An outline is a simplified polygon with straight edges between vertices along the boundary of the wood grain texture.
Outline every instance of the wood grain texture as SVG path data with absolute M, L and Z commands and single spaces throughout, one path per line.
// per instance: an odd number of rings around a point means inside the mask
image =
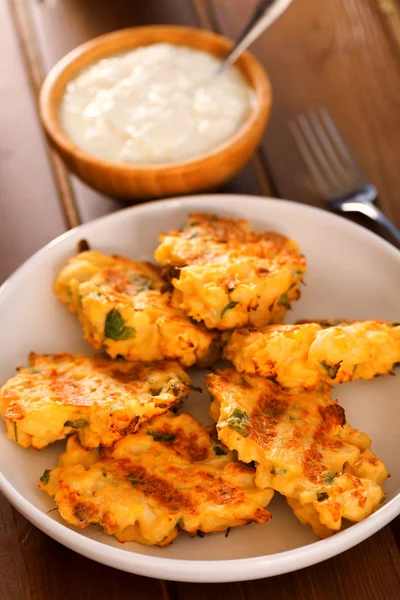
M 15 520 L 19 518 L 23 521 L 28 524 L 26 520 L 21 517 L 17 513 L 3 496 L 0 496 L 0 537 L 1 541 L 0 580 L 0 598 L 10 598 L 10 600 L 24 600 L 27 598 L 25 581 L 26 577 L 26 573 L 23 559 L 18 547 L 18 541 L 15 524 Z
M 387 559 L 386 548 L 393 542 L 390 530 L 386 528 L 362 544 L 347 552 L 313 567 L 272 578 L 246 582 L 228 584 L 206 585 L 175 584 L 174 589 L 176 600 L 232 600 L 265 600 L 321 600 L 398 600 L 400 596 L 400 587 L 399 572 L 394 563 Z
M 14 32 L 11 17 L 6 3 L 0 3 L 0 92 L 1 100 L 0 123 L 1 136 L 0 149 L 0 283 L 20 264 L 43 245 L 64 230 L 63 216 L 58 204 L 56 191 L 48 165 L 46 154 L 46 148 L 37 117 L 34 103 L 29 93 L 29 88 L 22 58 Z
M 33 26 L 30 12 L 27 7 L 25 0 L 15 0 L 9 3 L 14 23 L 22 54 L 24 58 L 26 66 L 26 71 L 30 80 L 32 90 L 35 101 L 37 102 L 39 93 L 45 74 L 45 70 L 38 46 Z M 47 145 L 46 146 L 51 169 L 58 194 L 64 214 L 67 227 L 76 227 L 80 222 L 80 218 L 78 210 L 72 190 L 69 174 L 66 167 L 58 154 Z
M 398 150 L 400 131 L 400 53 L 388 35 L 384 25 L 382 12 L 375 0 L 326 0 L 321 11 L 321 0 L 301 0 L 293 3 L 285 14 L 251 47 L 267 69 L 273 84 L 274 100 L 272 116 L 263 147 L 276 186 L 281 196 L 316 205 L 321 203 L 300 159 L 287 126 L 288 119 L 296 113 L 323 105 L 327 107 L 357 157 L 368 177 L 379 189 L 381 207 L 390 219 L 400 225 L 400 204 L 397 199 L 400 186 L 400 171 L 398 167 Z M 216 20 L 222 32 L 232 37 L 236 36 L 256 4 L 256 0 L 210 0 L 216 15 Z
M 394 43 L 397 47 L 400 53 L 400 5 L 397 0 L 375 0 L 377 4 L 378 9 L 381 13 L 384 21 L 392 38 Z
M 371 178 L 380 187 L 382 205 L 389 216 L 399 218 L 400 204 L 397 199 L 400 177 L 396 156 L 399 136 L 399 57 L 385 17 L 376 0 L 325 0 L 323 12 L 319 0 L 297 0 L 288 12 L 254 48 L 271 73 L 275 90 L 275 106 L 273 120 L 260 156 L 226 187 L 227 191 L 250 193 L 269 193 L 269 166 L 277 187 L 283 195 L 315 204 L 319 202 L 286 128 L 287 116 L 322 103 L 327 105 Z M 267 580 L 222 585 L 197 585 L 159 582 L 126 574 L 97 564 L 67 550 L 34 528 L 4 500 L 0 498 L 0 598 L 10 600 L 66 600 L 72 598 L 104 599 L 147 598 L 158 600 L 222 600 L 234 598 L 252 600 L 400 600 L 400 554 L 395 539 L 400 527 L 398 522 L 342 555 L 311 568 Z M 0 165 L 0 277 L 4 276 L 48 237 L 53 237 L 63 230 L 62 212 L 54 201 L 56 192 L 47 164 L 43 143 L 15 39 L 12 34 L 8 15 L 3 19 L 3 6 L 0 2 L 0 44 L 7 69 L 6 86 L 8 100 L 7 124 L 0 126 L 7 142 L 7 150 Z M 34 18 L 34 42 L 39 42 L 45 71 L 68 50 L 89 38 L 112 29 L 136 24 L 165 23 L 200 24 L 204 27 L 217 27 L 234 36 L 254 4 L 253 0 L 166 0 L 140 2 L 81 0 L 58 0 L 48 1 L 27 0 Z M 77 180 L 73 184 L 83 221 L 114 210 L 123 205 L 98 194 Z M 4 23 L 8 24 L 8 33 L 3 35 Z
M 5 499 L 0 497 L 0 535 L 2 540 L 0 567 L 0 599 L 5 600 L 69 600 L 73 598 L 89 600 L 118 600 L 131 597 L 129 590 L 134 590 L 134 600 L 144 600 L 150 598 L 157 600 L 167 600 L 158 581 L 117 571 L 85 558 L 59 544 L 43 534 L 12 508 Z

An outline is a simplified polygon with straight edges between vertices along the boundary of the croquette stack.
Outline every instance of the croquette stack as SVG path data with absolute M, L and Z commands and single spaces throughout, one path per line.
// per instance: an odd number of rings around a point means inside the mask
M 64 353 L 42 356 L 31 353 L 29 369 L 24 367 L 0 389 L 0 412 L 6 424 L 8 438 L 24 447 L 43 448 L 57 440 L 69 439 L 57 467 L 44 471 L 38 485 L 54 499 L 63 519 L 81 529 L 95 523 L 119 540 L 166 546 L 183 530 L 192 535 L 221 531 L 252 522 L 264 524 L 272 517 L 266 509 L 275 491 L 285 496 L 297 519 L 311 526 L 316 535 L 323 538 L 341 529 L 344 520 L 355 522 L 364 519 L 386 500 L 382 483 L 389 475 L 383 462 L 372 453 L 370 437 L 347 424 L 344 410 L 333 397 L 333 385 L 388 374 L 400 360 L 400 325 L 378 321 L 319 320 L 284 326 L 283 321 L 291 303 L 299 299 L 307 262 L 294 241 L 277 233 L 256 233 L 246 221 L 223 218 L 208 214 L 190 214 L 182 228 L 161 235 L 155 265 L 88 249 L 71 258 L 55 281 L 54 290 L 60 301 L 78 316 L 86 341 L 102 354 L 89 357 Z M 214 370 L 205 379 L 211 398 L 210 415 L 216 426 L 204 427 L 180 408 L 193 388 L 185 367 L 213 366 L 222 357 L 234 366 Z

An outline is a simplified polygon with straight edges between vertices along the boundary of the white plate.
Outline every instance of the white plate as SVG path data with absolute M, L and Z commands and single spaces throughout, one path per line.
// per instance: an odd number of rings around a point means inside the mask
M 373 318 L 400 321 L 399 297 L 400 253 L 372 233 L 344 219 L 314 208 L 286 201 L 235 195 L 208 195 L 149 203 L 120 211 L 72 230 L 51 243 L 26 262 L 0 289 L 0 325 L 2 348 L 0 382 L 12 376 L 17 365 L 25 364 L 29 351 L 48 353 L 60 351 L 90 352 L 88 345 L 82 341 L 80 327 L 66 308 L 58 304 L 50 289 L 55 276 L 75 250 L 78 241 L 85 237 L 93 247 L 108 253 L 117 253 L 137 259 L 151 259 L 160 232 L 180 225 L 188 211 L 206 211 L 246 218 L 258 228 L 276 230 L 296 239 L 307 257 L 309 269 L 302 297 L 287 320 L 302 318 Z M 398 433 L 400 422 L 400 377 L 387 377 L 368 382 L 356 382 L 336 387 L 336 393 L 347 412 L 348 421 L 356 428 L 367 431 L 372 438 L 374 452 L 384 460 L 392 476 L 385 485 L 389 501 L 369 518 L 326 540 L 317 541 L 309 528 L 301 525 L 292 514 L 285 501 L 277 495 L 269 507 L 274 518 L 267 524 L 232 529 L 228 538 L 219 533 L 192 539 L 183 533 L 167 548 L 148 547 L 132 543 L 120 544 L 96 527 L 78 530 L 63 523 L 56 511 L 47 513 L 54 505 L 51 499 L 37 488 L 38 478 L 45 469 L 54 467 L 65 443 L 58 443 L 42 451 L 24 450 L 0 434 L 0 484 L 7 498 L 28 519 L 40 529 L 64 545 L 92 559 L 123 570 L 151 577 L 194 582 L 217 582 L 246 580 L 275 575 L 311 565 L 335 555 L 355 545 L 374 533 L 400 513 L 400 462 L 398 458 Z M 208 422 L 208 394 L 191 394 L 185 407 L 204 423 Z M 196 372 L 195 385 L 201 384 L 203 374 Z

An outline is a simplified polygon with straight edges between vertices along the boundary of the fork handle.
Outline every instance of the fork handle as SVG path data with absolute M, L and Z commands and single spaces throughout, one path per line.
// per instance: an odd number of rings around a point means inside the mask
M 335 208 L 340 211 L 346 212 L 357 212 L 366 216 L 378 224 L 389 233 L 396 243 L 395 245 L 400 249 L 400 230 L 372 203 L 363 201 L 362 198 L 359 199 L 355 198 L 351 200 L 338 200 L 335 204 Z

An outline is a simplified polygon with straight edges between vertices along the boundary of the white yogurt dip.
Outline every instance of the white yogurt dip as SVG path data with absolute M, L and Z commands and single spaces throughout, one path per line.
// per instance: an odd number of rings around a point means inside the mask
M 219 75 L 214 76 L 221 61 L 209 53 L 184 46 L 177 46 L 165 43 L 159 43 L 107 57 L 85 68 L 68 84 L 60 106 L 60 121 L 63 128 L 75 144 L 90 153 L 104 159 L 126 163 L 156 163 L 180 161 L 203 154 L 221 144 L 237 131 L 248 115 L 253 97 L 251 89 L 238 69 L 234 67 Z

